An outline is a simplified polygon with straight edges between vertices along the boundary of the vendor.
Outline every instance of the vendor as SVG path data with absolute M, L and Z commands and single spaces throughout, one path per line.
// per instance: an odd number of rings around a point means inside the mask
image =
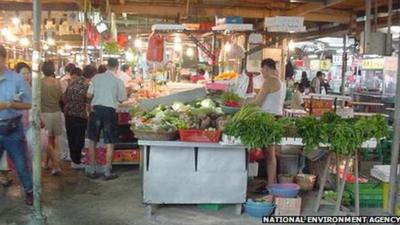
M 291 100 L 291 109 L 304 109 L 303 92 L 304 94 L 305 89 L 302 83 L 296 83 L 295 85 L 296 89 L 294 94 Z
M 128 84 L 132 79 L 132 67 L 130 65 L 126 64 L 125 64 L 121 66 L 121 70 L 117 73 L 117 77 L 122 80 L 125 86 L 125 87 L 129 86 Z
M 285 83 L 280 80 L 278 71 L 276 67 L 276 63 L 273 59 L 269 58 L 263 60 L 261 64 L 261 70 L 264 81 L 259 92 L 253 102 L 260 106 L 263 111 L 274 115 L 278 117 L 283 116 L 283 108 L 286 92 L 286 88 Z M 276 151 L 275 146 L 266 146 L 263 150 L 265 155 L 267 170 L 268 182 L 268 186 L 276 183 L 277 162 L 276 157 Z

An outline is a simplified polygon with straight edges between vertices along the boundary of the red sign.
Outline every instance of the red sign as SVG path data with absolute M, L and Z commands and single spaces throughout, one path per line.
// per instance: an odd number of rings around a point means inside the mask
M 296 67 L 305 67 L 305 63 L 304 60 L 294 60 L 293 63 Z

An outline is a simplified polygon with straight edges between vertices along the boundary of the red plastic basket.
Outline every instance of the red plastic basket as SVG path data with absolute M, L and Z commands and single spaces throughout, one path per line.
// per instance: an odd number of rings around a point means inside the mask
M 219 141 L 222 133 L 220 130 L 214 131 L 203 130 L 187 129 L 181 129 L 183 130 L 179 130 L 180 138 L 181 141 L 188 142 L 204 142 L 215 143 Z

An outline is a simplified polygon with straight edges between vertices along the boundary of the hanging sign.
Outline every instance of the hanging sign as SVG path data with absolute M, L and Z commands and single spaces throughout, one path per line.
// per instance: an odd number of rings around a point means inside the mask
M 367 70 L 376 70 L 383 69 L 384 67 L 384 59 L 382 58 L 378 58 L 374 59 L 363 59 L 362 62 L 362 69 Z
M 300 68 L 304 68 L 305 66 L 305 61 L 303 60 L 294 60 L 293 63 L 296 67 Z
M 328 59 L 324 59 L 326 60 L 321 60 L 320 63 L 320 70 L 322 70 L 326 71 L 330 70 L 330 69 L 332 65 L 331 61 Z
M 332 58 L 332 65 L 342 65 L 343 61 L 342 58 L 343 60 L 343 56 L 339 55 L 333 55 Z
M 311 60 L 310 63 L 310 68 L 312 71 L 316 71 L 320 70 L 320 60 Z

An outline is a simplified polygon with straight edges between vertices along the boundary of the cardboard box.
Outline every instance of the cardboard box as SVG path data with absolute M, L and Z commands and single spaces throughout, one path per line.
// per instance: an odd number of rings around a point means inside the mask
M 275 201 L 276 205 L 275 216 L 300 216 L 301 212 L 301 204 L 302 200 L 300 197 L 294 198 L 284 198 L 276 197 Z

